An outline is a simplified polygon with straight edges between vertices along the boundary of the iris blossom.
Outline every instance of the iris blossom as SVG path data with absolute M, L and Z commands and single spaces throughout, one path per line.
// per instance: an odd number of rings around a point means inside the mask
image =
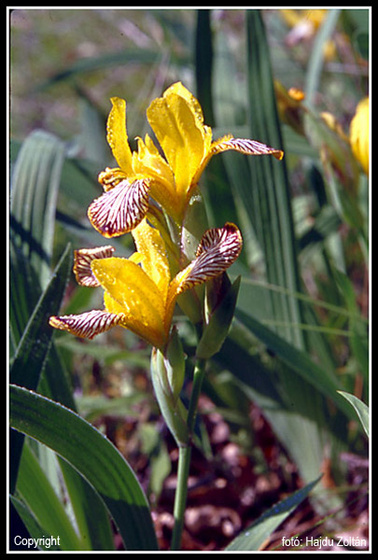
M 94 228 L 104 236 L 110 238 L 129 232 L 141 222 L 151 208 L 150 197 L 162 207 L 181 226 L 190 199 L 206 166 L 214 154 L 231 150 L 250 155 L 272 155 L 278 159 L 283 158 L 283 152 L 256 141 L 236 138 L 228 135 L 214 141 L 211 128 L 205 124 L 201 107 L 196 99 L 181 83 L 177 82 L 168 88 L 163 95 L 152 102 L 147 110 L 148 121 L 160 145 L 164 158 L 147 133 L 144 139 L 138 137 L 138 150 L 133 152 L 129 146 L 126 125 L 126 102 L 122 99 L 115 97 L 111 99 L 112 107 L 107 124 L 107 139 L 118 167 L 105 169 L 98 177 L 105 191 L 100 197 L 93 201 L 88 210 L 88 216 Z
M 195 259 L 172 279 L 165 244 L 158 230 L 154 228 L 145 219 L 132 231 L 137 250 L 129 259 L 113 256 L 114 248 L 110 246 L 75 251 L 74 271 L 79 285 L 91 287 L 103 286 L 104 292 L 104 309 L 91 311 L 76 315 L 54 316 L 50 318 L 50 323 L 53 327 L 67 331 L 77 336 L 92 339 L 95 335 L 105 332 L 114 326 L 119 325 L 132 331 L 162 351 L 168 343 L 174 309 L 177 298 L 181 293 L 222 273 L 237 259 L 242 247 L 242 240 L 240 232 L 234 224 L 228 223 L 222 228 L 214 228 L 206 231 L 198 247 Z
M 350 129 L 350 141 L 353 152 L 356 158 L 360 163 L 364 171 L 368 176 L 369 172 L 369 98 L 366 97 L 358 103 L 355 114 L 351 122 Z

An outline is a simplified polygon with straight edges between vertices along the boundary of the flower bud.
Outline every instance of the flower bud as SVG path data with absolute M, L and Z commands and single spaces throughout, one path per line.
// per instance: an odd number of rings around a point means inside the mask
M 175 329 L 174 329 L 164 355 L 158 348 L 153 348 L 151 359 L 151 377 L 156 397 L 160 407 L 161 412 L 168 427 L 175 439 L 178 445 L 186 445 L 189 439 L 186 421 L 187 412 L 179 396 L 183 384 L 185 371 L 185 359 L 180 340 Z
M 178 398 L 183 385 L 185 373 L 185 357 L 180 339 L 177 332 L 177 329 L 174 327 L 164 355 L 164 363 L 168 385 L 167 389 L 171 394 L 174 400 Z
M 183 252 L 189 263 L 195 258 L 197 249 L 204 233 L 208 228 L 208 223 L 204 201 L 199 191 L 197 190 L 190 199 L 186 212 L 183 224 L 181 242 Z
M 211 357 L 219 351 L 228 333 L 234 314 L 241 279 L 240 275 L 232 285 L 226 273 L 212 282 L 207 284 L 206 307 L 207 322 L 197 348 L 196 354 L 197 358 L 203 359 L 207 359 Z

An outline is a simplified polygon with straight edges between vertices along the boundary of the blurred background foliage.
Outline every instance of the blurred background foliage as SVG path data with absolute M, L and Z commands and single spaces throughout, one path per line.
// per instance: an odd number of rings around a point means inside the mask
M 346 452 L 366 457 L 367 441 L 352 407 L 336 392 L 341 389 L 368 403 L 369 233 L 368 178 L 353 155 L 349 142 L 349 127 L 357 105 L 369 92 L 369 11 L 365 9 L 321 10 L 212 10 L 18 9 L 10 11 L 10 42 L 11 270 L 11 351 L 15 356 L 17 383 L 22 384 L 25 365 L 19 350 L 29 319 L 68 243 L 74 248 L 102 245 L 105 240 L 91 228 L 86 217 L 87 206 L 101 191 L 96 174 L 112 163 L 104 132 L 112 95 L 127 99 L 127 127 L 131 145 L 149 129 L 144 113 L 149 103 L 174 81 L 182 81 L 198 98 L 216 138 L 227 132 L 265 142 L 286 151 L 283 162 L 226 154 L 210 163 L 204 182 L 207 209 L 212 226 L 234 220 L 243 230 L 244 252 L 229 274 L 242 276 L 238 307 L 228 341 L 209 366 L 202 406 L 204 420 L 198 428 L 199 446 L 210 465 L 219 460 L 211 414 L 220 413 L 227 428 L 227 444 L 236 443 L 251 463 L 251 489 L 258 476 L 277 471 L 282 481 L 273 492 L 275 499 L 324 473 L 314 504 L 319 515 L 338 510 L 347 517 L 355 482 L 348 462 L 339 458 Z M 63 333 L 55 333 L 53 347 L 49 338 L 35 378 L 39 391 L 78 411 L 112 439 L 140 476 L 156 511 L 164 510 L 169 477 L 173 462 L 168 441 L 155 437 L 162 430 L 148 377 L 149 349 L 130 332 L 116 329 L 85 343 Z M 95 307 L 99 293 L 76 286 L 71 274 L 61 308 L 67 314 Z M 194 351 L 192 332 L 184 317 L 177 316 L 190 362 Z M 276 438 L 270 449 L 252 419 L 259 413 Z M 43 459 L 51 483 L 56 485 L 56 465 L 49 455 Z M 112 243 L 125 255 L 133 249 L 128 235 Z M 59 294 L 46 305 L 45 315 L 59 312 Z M 366 476 L 362 484 L 360 513 L 366 510 Z M 273 498 L 262 495 L 260 514 Z M 245 506 L 247 521 L 257 513 Z M 289 89 L 304 90 L 306 97 L 294 92 Z M 329 521 L 331 531 L 340 526 Z

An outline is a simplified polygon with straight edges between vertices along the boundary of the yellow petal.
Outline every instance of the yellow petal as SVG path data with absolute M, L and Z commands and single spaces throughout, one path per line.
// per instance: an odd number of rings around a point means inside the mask
M 167 254 L 164 242 L 158 230 L 150 226 L 145 218 L 132 232 L 132 235 L 136 244 L 137 250 L 138 260 L 141 264 L 148 277 L 152 279 L 158 288 L 162 299 L 165 302 L 167 292 L 170 279 L 170 272 Z
M 107 311 L 113 314 L 123 314 L 122 326 L 125 326 L 157 347 L 162 348 L 166 340 L 166 331 L 164 325 L 164 302 L 156 284 L 147 275 L 138 264 L 126 259 L 112 257 L 107 259 L 94 260 L 91 265 L 94 274 L 108 295 L 105 294 L 104 299 Z
M 203 125 L 203 116 L 199 103 L 183 85 L 179 83 L 168 88 L 161 98 L 154 99 L 147 111 L 147 116 L 150 124 L 163 150 L 167 160 L 174 174 L 178 195 L 185 199 L 197 170 L 210 147 L 211 137 L 211 130 Z
M 100 172 L 98 176 L 98 182 L 102 185 L 105 192 L 106 192 L 118 185 L 122 181 L 128 178 L 126 173 L 119 168 L 112 168 L 106 167 L 105 170 Z
M 361 164 L 366 174 L 369 174 L 369 98 L 365 97 L 357 106 L 356 113 L 352 120 L 350 127 L 350 141 L 353 153 L 356 158 Z
M 150 194 L 154 200 L 160 204 L 167 212 L 175 218 L 179 217 L 180 209 L 180 202 L 177 198 L 176 194 L 175 179 L 172 170 L 165 159 L 159 153 L 156 147 L 149 136 L 147 134 L 144 141 L 138 137 L 138 152 L 133 152 L 133 168 L 135 173 L 141 176 L 152 178 Z
M 132 173 L 132 153 L 128 141 L 126 126 L 126 101 L 117 97 L 111 98 L 112 106 L 107 123 L 107 141 L 118 164 L 126 174 L 131 175 Z

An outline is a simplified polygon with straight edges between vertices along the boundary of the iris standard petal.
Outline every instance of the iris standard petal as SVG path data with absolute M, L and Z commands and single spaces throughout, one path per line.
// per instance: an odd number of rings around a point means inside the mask
M 150 196 L 159 204 L 171 215 L 175 218 L 180 217 L 181 207 L 181 200 L 177 195 L 174 175 L 167 161 L 160 154 L 150 137 L 146 135 L 144 140 L 138 137 L 138 152 L 133 152 L 133 170 L 140 176 L 150 177 L 151 182 Z
M 131 175 L 132 171 L 132 153 L 128 141 L 126 125 L 126 101 L 117 97 L 111 98 L 112 108 L 109 115 L 107 123 L 107 141 L 117 162 L 120 167 L 127 175 Z
M 186 195 L 198 168 L 206 154 L 206 148 L 209 144 L 208 137 L 210 130 L 202 124 L 203 119 L 199 104 L 189 92 L 182 94 L 183 86 L 179 87 L 175 84 L 164 93 L 163 97 L 155 99 L 147 110 L 147 118 L 164 152 L 166 158 L 174 174 L 178 196 Z

